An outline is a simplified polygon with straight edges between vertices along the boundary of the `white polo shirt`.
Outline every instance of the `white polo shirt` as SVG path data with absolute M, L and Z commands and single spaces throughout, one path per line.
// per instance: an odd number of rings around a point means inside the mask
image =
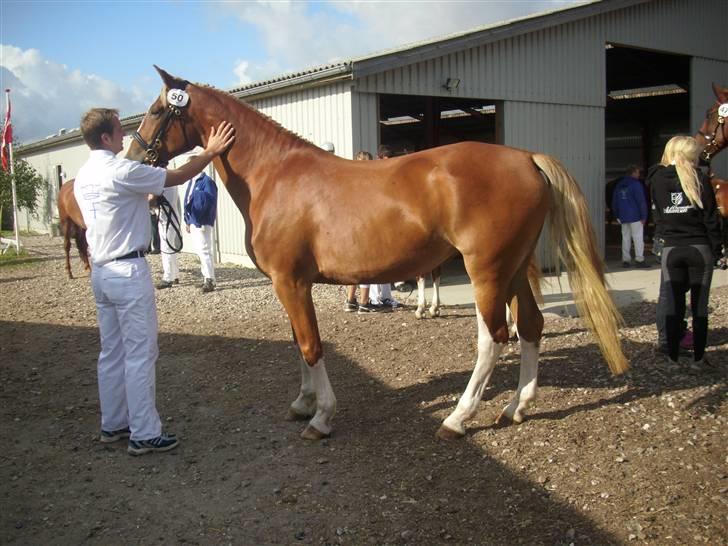
M 151 225 L 149 215 L 148 194 L 160 195 L 163 191 L 166 177 L 165 169 L 142 164 L 138 162 L 116 157 L 112 152 L 105 150 L 92 150 L 87 161 L 78 172 L 74 185 L 74 194 L 82 213 L 87 229 L 86 236 L 92 263 L 100 266 L 113 259 L 137 250 L 146 251 L 151 238 Z

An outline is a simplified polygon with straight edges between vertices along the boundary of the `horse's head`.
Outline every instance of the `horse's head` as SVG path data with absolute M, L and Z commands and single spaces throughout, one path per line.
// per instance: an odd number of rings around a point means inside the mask
M 149 108 L 138 129 L 133 134 L 133 140 L 125 157 L 153 165 L 166 166 L 169 160 L 201 144 L 199 133 L 196 129 L 190 114 L 192 103 L 188 89 L 193 86 L 188 81 L 172 76 L 155 65 L 156 69 L 162 78 L 164 85 L 159 96 Z
M 704 161 L 709 162 L 713 156 L 719 152 L 728 145 L 728 109 L 728 88 L 721 87 L 713 83 L 713 89 L 717 98 L 716 102 L 706 113 L 706 117 L 698 132 L 698 140 L 705 146 L 701 157 Z

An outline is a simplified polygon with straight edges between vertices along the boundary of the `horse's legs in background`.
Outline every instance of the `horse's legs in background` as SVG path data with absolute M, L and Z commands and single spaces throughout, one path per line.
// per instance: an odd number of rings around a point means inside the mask
M 300 393 L 305 393 L 304 400 L 309 399 L 311 388 L 315 396 L 316 407 L 315 414 L 302 434 L 302 438 L 316 440 L 329 436 L 331 431 L 331 422 L 336 410 L 336 399 L 326 371 L 318 328 L 311 293 L 311 285 L 286 276 L 274 276 L 273 285 L 277 295 L 288 314 L 294 334 L 294 339 L 300 350 L 307 369 L 302 372 L 303 379 Z M 301 405 L 295 406 L 301 395 L 290 406 L 290 412 L 295 414 Z M 307 380 L 311 380 L 308 385 L 303 385 Z
M 65 264 L 65 266 L 69 279 L 73 279 L 73 276 L 71 268 L 70 261 L 71 237 L 69 232 L 71 228 L 66 221 L 61 221 L 61 228 L 63 232 L 64 238 Z
M 420 319 L 424 317 L 426 304 L 425 291 L 425 274 L 416 276 L 418 291 L 418 304 L 415 313 L 417 319 Z
M 429 317 L 434 318 L 440 316 L 440 300 L 439 289 L 441 277 L 441 266 L 437 266 L 432 272 L 433 288 L 433 297 L 430 309 L 429 310 Z
M 505 310 L 506 298 L 495 279 L 489 282 L 478 282 L 477 276 L 473 274 L 472 269 L 467 267 L 473 281 L 478 329 L 478 355 L 476 365 L 465 391 L 461 397 L 456 408 L 444 421 L 437 432 L 437 437 L 447 440 L 462 437 L 465 433 L 464 422 L 473 417 L 499 356 L 508 341 L 508 334 L 505 316 Z
M 441 266 L 437 266 L 431 273 L 433 284 L 433 297 L 431 305 L 428 311 L 429 317 L 434 318 L 440 316 L 440 299 L 439 290 L 441 275 Z M 416 276 L 418 289 L 418 304 L 415 313 L 417 319 L 425 317 L 425 309 L 427 305 L 425 294 L 425 289 L 426 277 L 424 274 Z
M 543 328 L 544 320 L 536 302 L 526 274 L 527 270 L 525 266 L 514 281 L 515 294 L 511 302 L 511 306 L 517 327 L 521 351 L 521 364 L 519 374 L 519 383 L 514 397 L 495 421 L 497 425 L 507 425 L 512 422 L 521 423 L 524 418 L 524 412 L 528 406 L 536 397 L 539 349 Z
M 509 306 L 506 304 L 506 318 L 508 326 L 509 336 L 512 338 L 517 335 L 517 327 Z

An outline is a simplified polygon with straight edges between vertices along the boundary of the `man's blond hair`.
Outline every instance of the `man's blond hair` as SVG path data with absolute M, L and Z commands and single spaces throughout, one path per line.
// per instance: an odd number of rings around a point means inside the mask
M 81 118 L 80 127 L 84 140 L 90 149 L 94 150 L 103 148 L 103 143 L 101 138 L 103 134 L 113 135 L 114 126 L 113 120 L 118 117 L 118 110 L 106 108 L 93 108 L 86 112 Z

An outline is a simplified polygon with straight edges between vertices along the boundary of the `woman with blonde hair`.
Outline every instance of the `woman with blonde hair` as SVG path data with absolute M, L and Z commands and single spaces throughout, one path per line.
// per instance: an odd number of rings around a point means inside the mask
M 693 346 L 695 363 L 699 365 L 707 362 L 704 356 L 708 326 L 708 303 L 713 267 L 721 252 L 721 242 L 715 196 L 710 182 L 696 168 L 701 148 L 700 144 L 691 136 L 676 136 L 669 140 L 665 147 L 661 162 L 650 169 L 647 180 L 651 191 L 656 229 L 665 243 L 661 257 L 661 284 L 657 312 L 658 332 L 663 328 L 669 362 L 676 363 L 678 359 L 683 322 L 686 308 L 685 293 L 689 291 L 693 321 Z

